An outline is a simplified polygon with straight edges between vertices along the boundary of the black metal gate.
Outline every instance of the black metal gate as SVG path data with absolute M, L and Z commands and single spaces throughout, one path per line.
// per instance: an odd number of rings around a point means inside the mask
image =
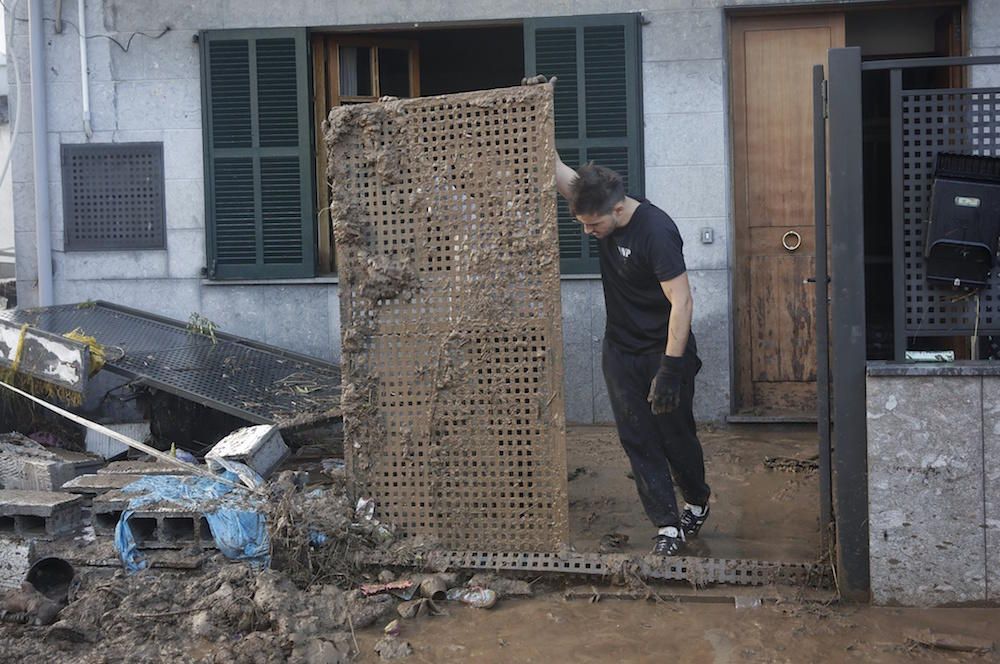
M 904 69 L 966 67 L 1000 64 L 1000 56 L 923 58 L 862 62 L 860 47 L 830 49 L 828 81 L 821 81 L 822 67 L 816 72 L 817 218 L 817 255 L 821 237 L 827 238 L 825 208 L 820 197 L 829 176 L 830 302 L 829 365 L 819 336 L 818 369 L 829 369 L 829 391 L 824 375 L 820 373 L 820 435 L 830 442 L 821 448 L 820 463 L 830 484 L 823 487 L 822 502 L 830 505 L 836 526 L 837 573 L 840 591 L 847 596 L 866 600 L 869 586 L 866 401 L 866 344 L 864 250 L 862 72 L 883 70 L 889 72 L 891 161 L 892 230 L 894 359 L 904 360 L 908 338 L 1000 333 L 1000 280 L 996 279 L 977 297 L 955 297 L 955 292 L 928 287 L 924 272 L 924 232 L 935 160 L 939 152 L 1000 156 L 1000 87 L 969 88 L 905 89 Z M 819 149 L 824 130 L 829 133 L 827 160 L 820 158 Z M 824 467 L 824 448 L 829 464 Z

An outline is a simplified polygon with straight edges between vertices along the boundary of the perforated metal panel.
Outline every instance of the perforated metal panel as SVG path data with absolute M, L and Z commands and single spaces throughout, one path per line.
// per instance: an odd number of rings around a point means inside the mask
M 924 224 L 928 218 L 935 160 L 938 152 L 1000 156 L 1000 87 L 944 90 L 902 90 L 902 138 L 903 148 L 902 171 L 904 235 L 905 330 L 908 336 L 972 335 L 976 328 L 977 304 L 975 297 L 962 297 L 962 292 L 930 286 L 926 283 L 924 265 Z M 995 269 L 990 286 L 980 292 L 978 329 L 980 334 L 1000 331 L 1000 280 Z
M 145 249 L 165 249 L 164 221 L 165 217 L 163 153 L 162 143 L 113 143 L 109 144 L 65 144 L 61 145 L 65 238 L 66 251 Z
M 283 427 L 339 417 L 340 391 L 340 370 L 336 365 L 218 332 L 214 341 L 208 336 L 192 332 L 182 323 L 98 301 L 85 305 L 63 305 L 43 308 L 0 311 L 1 319 L 59 335 L 78 329 L 95 338 L 107 351 L 107 369 L 168 392 L 257 423 L 276 423 Z
M 413 560 L 402 561 L 385 556 L 371 555 L 362 561 L 369 564 L 406 564 L 422 569 L 483 570 L 545 574 L 550 573 L 591 577 L 613 577 L 625 574 L 664 581 L 685 581 L 697 586 L 712 584 L 723 584 L 755 586 L 777 584 L 829 588 L 832 581 L 829 567 L 813 562 L 773 562 L 748 559 L 724 559 L 687 557 L 633 556 L 622 554 L 577 553 L 573 552 L 543 553 L 453 552 L 443 551 L 432 551 L 423 556 L 415 556 Z
M 360 491 L 376 498 L 379 518 L 394 524 L 404 536 L 423 535 L 456 550 L 552 551 L 568 539 L 559 283 L 551 89 L 546 85 L 338 108 L 331 113 L 328 136 L 341 291 L 345 386 L 344 413 L 349 469 Z

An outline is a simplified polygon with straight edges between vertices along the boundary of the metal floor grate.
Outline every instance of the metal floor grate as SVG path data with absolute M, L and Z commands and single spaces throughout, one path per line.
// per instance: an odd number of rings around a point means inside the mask
M 721 584 L 759 586 L 766 585 L 782 585 L 830 588 L 832 584 L 828 568 L 816 563 L 798 562 L 776 562 L 747 559 L 724 559 L 688 557 L 668 558 L 653 556 L 632 556 L 623 554 L 578 553 L 574 552 L 552 553 L 501 553 L 446 551 L 432 551 L 423 556 L 416 556 L 405 564 L 422 569 L 447 570 L 480 570 L 564 574 L 594 577 L 611 577 L 619 575 L 634 575 L 644 579 L 664 581 L 685 581 L 697 586 Z M 366 557 L 363 562 L 374 565 L 400 564 L 398 560 L 384 559 L 377 555 Z
M 82 305 L 63 305 L 43 308 L 0 311 L 0 317 L 18 324 L 29 324 L 36 328 L 61 335 L 79 328 L 107 349 L 107 369 L 156 388 L 257 423 L 300 424 L 340 416 L 341 369 L 336 365 L 216 331 L 216 339 L 187 330 L 186 324 L 104 302 Z

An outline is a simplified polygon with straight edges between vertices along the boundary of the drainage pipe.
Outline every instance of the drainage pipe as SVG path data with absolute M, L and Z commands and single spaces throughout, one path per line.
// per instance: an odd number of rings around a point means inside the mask
M 87 36 L 86 27 L 85 4 L 85 0 L 78 0 L 78 18 L 79 26 L 78 28 L 79 38 L 82 96 L 82 118 L 84 131 L 88 140 L 93 136 L 91 121 L 90 101 L 88 77 Z
M 54 304 L 49 193 L 47 108 L 44 29 L 42 0 L 29 0 L 30 81 L 32 108 L 32 135 L 34 168 L 33 172 L 36 232 L 38 301 L 38 306 L 50 306 Z

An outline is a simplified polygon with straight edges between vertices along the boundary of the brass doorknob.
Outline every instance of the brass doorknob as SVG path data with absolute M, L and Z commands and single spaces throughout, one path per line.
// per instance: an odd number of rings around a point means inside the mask
M 802 239 L 799 233 L 793 230 L 789 230 L 782 237 L 782 245 L 787 251 L 792 252 L 796 251 L 802 245 Z

